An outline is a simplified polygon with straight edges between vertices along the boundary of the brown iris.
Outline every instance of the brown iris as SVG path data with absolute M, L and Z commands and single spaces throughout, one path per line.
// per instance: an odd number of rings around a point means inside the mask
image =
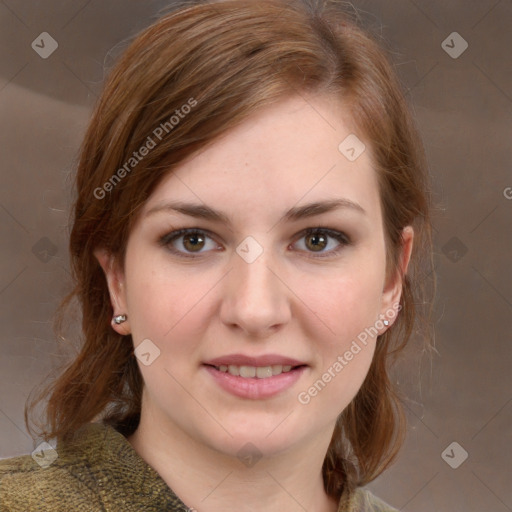
M 195 252 L 203 248 L 205 240 L 204 236 L 198 233 L 192 233 L 183 235 L 183 245 L 188 251 Z
M 311 233 L 313 234 L 308 234 L 306 237 L 306 245 L 314 251 L 319 251 L 325 248 L 325 247 L 327 243 L 327 238 L 325 235 L 318 233 Z M 308 241 L 312 241 L 312 245 L 308 245 Z

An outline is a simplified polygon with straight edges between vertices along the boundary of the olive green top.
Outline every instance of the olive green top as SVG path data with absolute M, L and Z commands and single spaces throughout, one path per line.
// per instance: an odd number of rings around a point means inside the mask
M 112 427 L 101 423 L 89 423 L 79 429 L 73 441 L 58 444 L 55 451 L 48 443 L 32 454 L 0 460 L 0 512 L 28 512 L 32 511 L 47 512 L 111 512 L 150 511 L 188 512 L 192 511 L 174 493 L 155 470 L 142 459 L 123 435 Z M 358 489 L 355 493 L 342 495 L 337 512 L 398 512 L 374 496 L 368 490 Z

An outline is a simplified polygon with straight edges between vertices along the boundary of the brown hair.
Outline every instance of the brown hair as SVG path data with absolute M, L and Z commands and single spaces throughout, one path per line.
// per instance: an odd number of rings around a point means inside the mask
M 403 350 L 417 324 L 427 328 L 429 312 L 420 316 L 415 304 L 427 304 L 426 273 L 421 273 L 424 264 L 432 265 L 429 185 L 424 153 L 400 85 L 383 48 L 361 30 L 351 14 L 336 1 L 223 0 L 198 3 L 164 15 L 131 43 L 109 75 L 82 144 L 78 165 L 70 247 L 72 273 L 76 287 L 61 305 L 55 328 L 60 332 L 64 313 L 75 297 L 81 305 L 83 344 L 72 362 L 36 401 L 48 395 L 45 426 L 41 431 L 45 438 L 67 439 L 82 425 L 99 417 L 128 436 L 138 427 L 143 381 L 133 351 L 133 344 L 111 328 L 112 309 L 105 276 L 92 251 L 102 246 L 123 261 L 128 236 L 142 206 L 163 178 L 196 151 L 252 116 L 256 111 L 295 93 L 328 93 L 335 96 L 347 106 L 360 136 L 371 148 L 378 177 L 386 240 L 388 276 L 398 271 L 402 228 L 411 224 L 416 232 L 409 271 L 403 277 L 402 309 L 394 325 L 379 337 L 370 370 L 356 397 L 340 415 L 322 468 L 327 494 L 338 498 L 344 488 L 364 485 L 379 475 L 393 460 L 403 440 L 405 425 L 399 397 L 389 378 L 389 357 Z M 141 161 L 127 168 L 126 164 L 158 126 L 163 126 L 182 105 L 191 105 L 191 98 L 196 104 Z M 26 406 L 24 419 L 30 431 Z M 429 342 L 428 327 L 422 338 Z

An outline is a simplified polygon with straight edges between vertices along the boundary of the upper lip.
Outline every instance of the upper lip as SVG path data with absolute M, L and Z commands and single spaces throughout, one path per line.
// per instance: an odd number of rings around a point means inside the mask
M 214 366 L 228 365 L 245 366 L 250 366 L 259 367 L 277 365 L 289 365 L 293 367 L 305 365 L 307 364 L 295 359 L 280 355 L 274 354 L 270 354 L 254 357 L 241 354 L 231 354 L 229 355 L 221 356 L 207 361 L 203 364 Z

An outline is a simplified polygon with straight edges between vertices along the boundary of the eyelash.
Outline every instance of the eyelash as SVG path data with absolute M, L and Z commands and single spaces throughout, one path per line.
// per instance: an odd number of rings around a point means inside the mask
M 316 227 L 303 230 L 298 236 L 297 241 L 309 235 L 322 234 L 337 240 L 341 244 L 335 249 L 324 252 L 322 251 L 315 254 L 313 251 L 305 251 L 312 254 L 312 258 L 323 258 L 336 255 L 346 246 L 351 245 L 351 239 L 344 233 L 333 229 Z M 209 238 L 213 239 L 209 231 L 197 228 L 186 228 L 171 232 L 161 237 L 159 240 L 160 245 L 167 248 L 172 253 L 184 258 L 194 259 L 202 256 L 205 253 L 201 252 L 195 254 L 182 252 L 170 247 L 171 242 L 176 240 L 182 236 L 189 234 L 198 234 L 205 235 Z

